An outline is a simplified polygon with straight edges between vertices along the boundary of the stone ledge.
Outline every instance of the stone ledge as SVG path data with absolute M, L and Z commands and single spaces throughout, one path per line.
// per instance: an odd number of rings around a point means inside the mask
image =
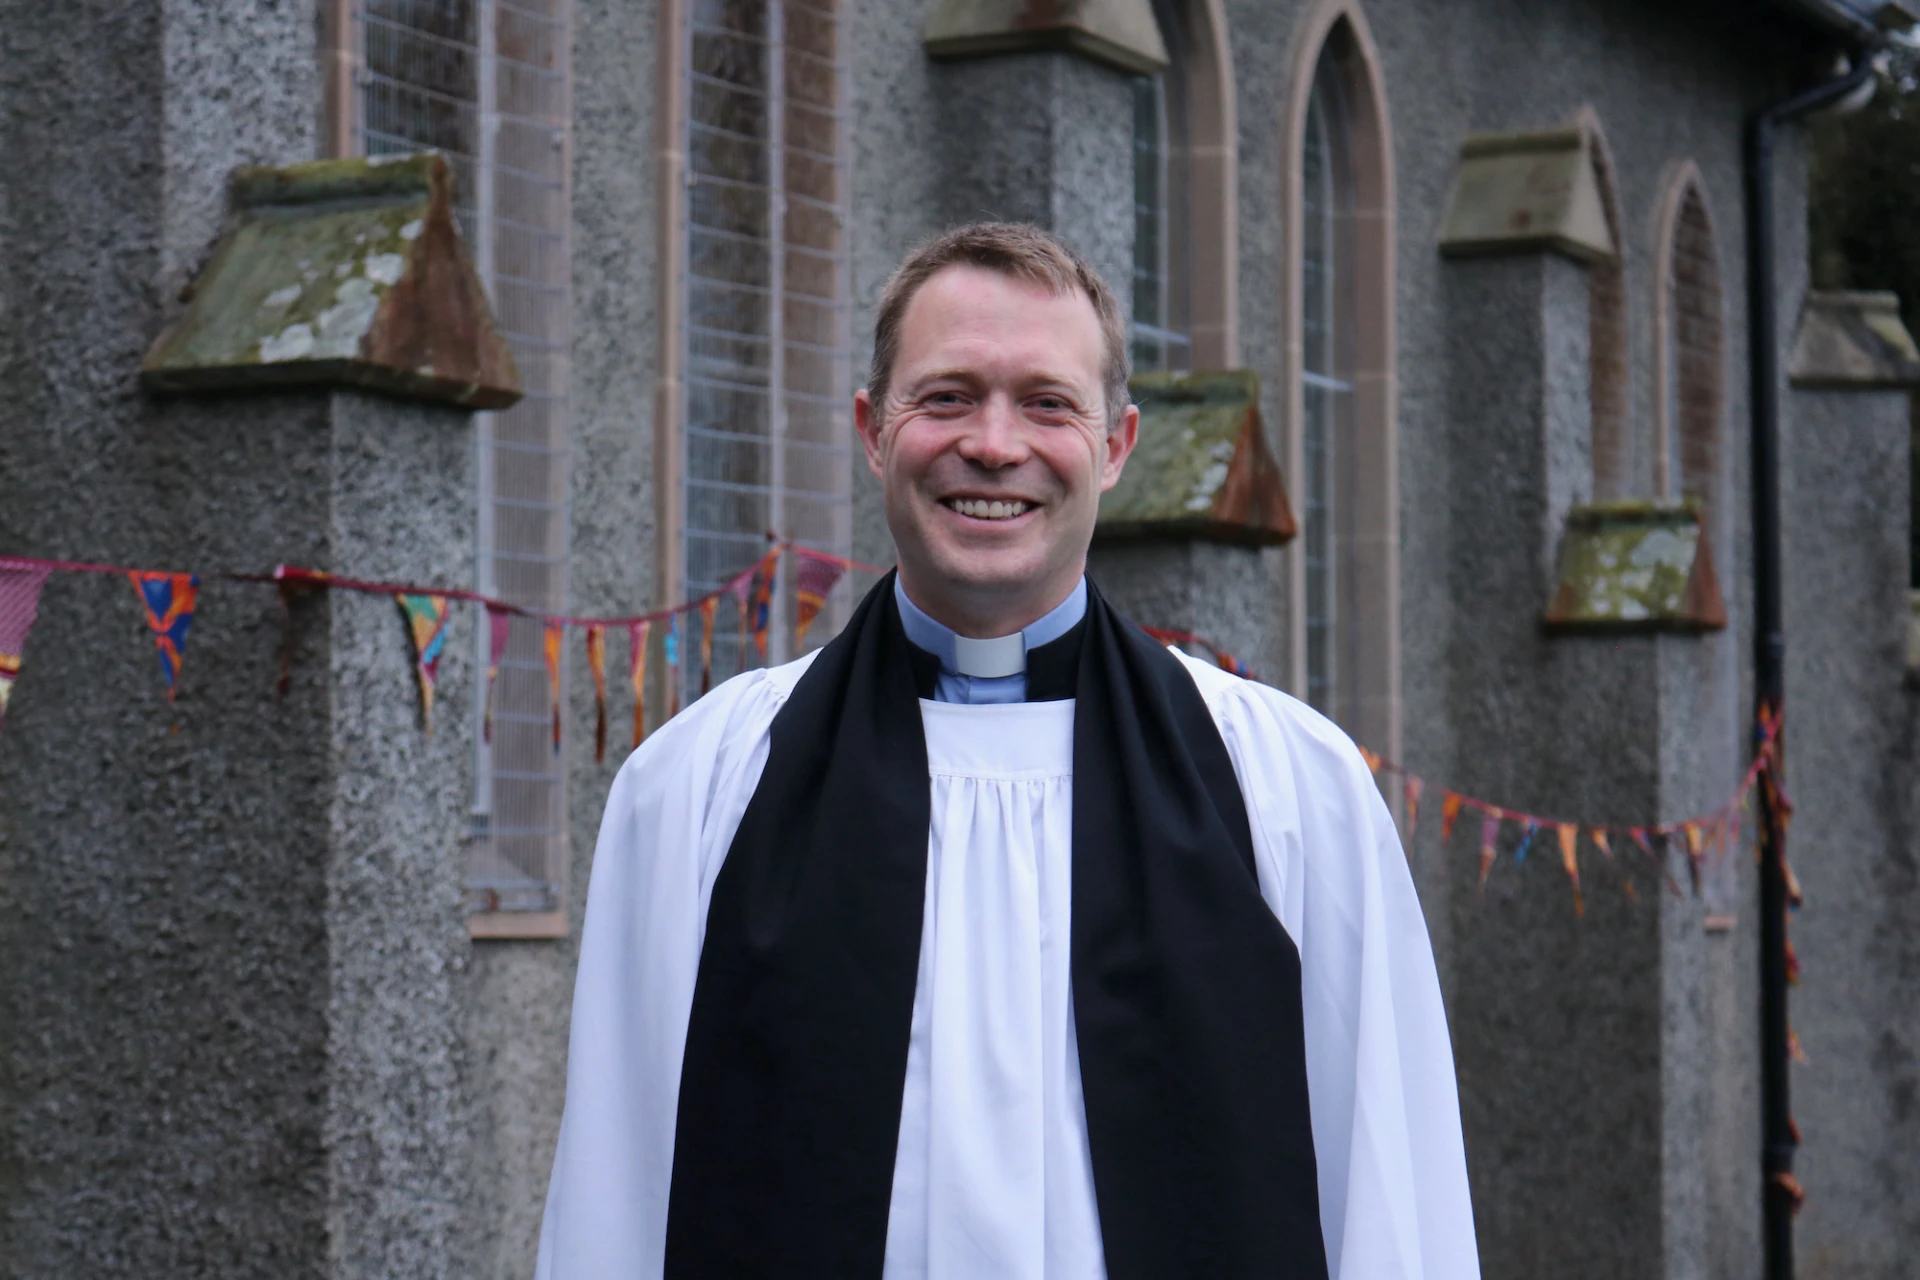
M 945 60 L 1019 52 L 1068 50 L 1130 75 L 1154 75 L 1168 67 L 1169 58 L 1148 0 L 941 0 L 927 20 L 922 44 L 930 57 Z
M 1438 245 L 1443 255 L 1459 257 L 1553 251 L 1590 265 L 1614 261 L 1617 250 L 1607 224 L 1585 129 L 1576 125 L 1540 131 L 1475 134 L 1464 139 Z
M 1789 364 L 1789 376 L 1795 388 L 1875 390 L 1898 389 L 1920 385 L 1920 351 L 1900 318 L 1900 301 L 1895 293 L 1878 291 L 1809 291 L 1804 301 Z
M 1141 412 L 1138 443 L 1118 483 L 1102 497 L 1095 535 L 1103 543 L 1132 538 L 1198 538 L 1254 546 L 1281 546 L 1298 532 L 1280 469 L 1268 448 L 1258 408 L 1260 381 L 1252 370 L 1180 374 L 1142 374 L 1128 384 Z
M 1569 511 L 1560 549 L 1555 589 L 1543 620 L 1548 630 L 1559 633 L 1700 632 L 1723 629 L 1728 624 L 1703 522 L 1696 506 L 1627 502 L 1576 507 Z
M 247 168 L 234 173 L 231 191 L 239 219 L 196 280 L 187 311 L 158 337 L 141 366 L 141 383 L 157 393 L 185 393 L 347 385 L 474 409 L 502 409 L 521 399 L 520 379 L 454 221 L 451 174 L 444 156 L 421 154 L 408 157 L 322 161 L 276 169 Z

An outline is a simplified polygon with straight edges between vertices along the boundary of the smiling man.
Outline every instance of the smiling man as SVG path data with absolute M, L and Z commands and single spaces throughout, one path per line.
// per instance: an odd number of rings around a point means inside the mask
M 1112 292 L 1074 252 L 1035 227 L 984 223 L 936 238 L 896 271 L 881 300 L 870 381 L 853 408 L 870 467 L 882 485 L 899 568 L 866 596 L 842 634 L 809 659 L 735 678 L 676 718 L 629 759 L 610 796 L 595 861 L 574 1006 L 567 1103 L 544 1221 L 539 1274 L 546 1280 L 739 1277 L 1121 1280 L 1453 1280 L 1478 1275 L 1451 1055 L 1428 938 L 1391 819 L 1356 749 L 1334 726 L 1290 698 L 1163 649 L 1104 602 L 1084 573 L 1100 495 L 1120 477 L 1139 427 L 1127 394 L 1126 330 Z

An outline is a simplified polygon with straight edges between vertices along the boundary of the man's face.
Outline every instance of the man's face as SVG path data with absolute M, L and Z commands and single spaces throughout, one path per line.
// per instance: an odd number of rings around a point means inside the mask
M 898 550 L 903 584 L 916 603 L 962 633 L 988 637 L 1018 630 L 1066 598 L 1083 570 L 1101 494 L 1116 482 L 1136 436 L 1138 411 L 1129 405 L 1111 432 L 1102 394 L 1102 334 L 1093 303 L 1077 289 L 1061 293 L 983 269 L 956 265 L 940 271 L 921 286 L 906 308 L 887 403 L 875 406 L 863 389 L 856 398 L 856 418 L 872 471 L 883 483 L 888 519 Z

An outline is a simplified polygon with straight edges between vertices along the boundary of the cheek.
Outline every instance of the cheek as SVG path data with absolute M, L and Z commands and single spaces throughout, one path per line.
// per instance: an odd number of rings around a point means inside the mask
M 1104 435 L 1077 427 L 1049 431 L 1036 451 L 1064 486 L 1073 491 L 1091 490 L 1098 493 L 1100 473 L 1105 460 Z

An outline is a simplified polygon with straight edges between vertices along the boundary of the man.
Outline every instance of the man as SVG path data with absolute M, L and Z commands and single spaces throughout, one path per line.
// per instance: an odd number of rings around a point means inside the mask
M 664 728 L 629 760 L 612 790 L 596 856 L 575 996 L 567 1104 L 546 1210 L 538 1274 L 546 1280 L 623 1277 L 1286 1278 L 1467 1278 L 1478 1275 L 1449 1042 L 1426 931 L 1392 822 L 1356 749 L 1334 726 L 1288 697 L 1164 650 L 1106 605 L 1083 573 L 1100 494 L 1115 483 L 1136 439 L 1123 322 L 1112 292 L 1072 250 L 1033 227 L 988 223 L 946 234 L 917 251 L 884 290 L 869 386 L 855 400 L 856 425 L 883 490 L 899 568 L 868 594 L 841 635 L 808 659 L 731 680 Z

